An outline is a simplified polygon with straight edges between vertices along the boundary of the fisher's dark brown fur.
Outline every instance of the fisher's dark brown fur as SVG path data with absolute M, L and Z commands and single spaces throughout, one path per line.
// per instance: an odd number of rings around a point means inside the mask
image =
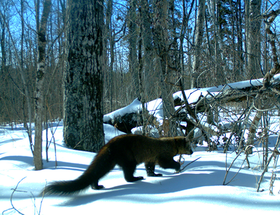
M 106 175 L 108 173 L 117 165 L 121 167 L 124 173 L 124 178 L 129 182 L 133 182 L 144 179 L 142 177 L 134 177 L 134 174 L 137 164 L 145 163 L 146 170 L 148 176 L 161 176 L 161 174 L 154 174 L 155 165 L 157 164 L 163 168 L 168 168 L 175 169 L 177 172 L 180 168 L 180 163 L 174 161 L 173 157 L 178 154 L 192 154 L 193 152 L 189 141 L 184 137 L 169 137 L 155 138 L 138 135 L 129 134 L 127 135 L 121 135 L 112 139 L 105 145 L 104 145 L 83 174 L 75 180 L 54 182 L 49 185 L 42 191 L 42 195 L 49 194 L 55 194 L 66 195 L 81 191 L 90 186 L 94 189 L 100 189 L 104 187 L 98 184 L 99 179 Z

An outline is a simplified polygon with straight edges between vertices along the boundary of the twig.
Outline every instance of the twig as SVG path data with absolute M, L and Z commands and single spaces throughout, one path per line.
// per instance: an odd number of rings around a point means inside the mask
M 7 209 L 3 211 L 2 210 L 2 215 L 3 215 L 7 212 L 11 210 L 15 210 L 18 213 L 23 215 L 24 213 L 21 212 L 17 209 L 16 208 L 13 203 L 13 196 L 15 192 L 20 192 L 27 193 L 27 191 L 19 191 L 18 188 L 19 184 L 26 178 L 26 176 L 20 180 L 17 184 L 15 188 L 12 189 L 13 191 L 10 197 L 10 201 L 12 208 Z M 43 198 L 41 200 L 39 211 L 36 211 L 36 214 L 41 214 L 41 213 Z M 36 201 L 36 199 L 32 192 L 30 192 L 31 194 L 31 196 L 34 200 L 34 211 L 36 208 L 35 199 Z
M 235 178 L 242 168 L 243 165 L 246 159 L 244 159 L 238 170 L 235 174 L 226 184 L 225 180 L 226 182 L 226 178 L 229 172 L 229 170 L 232 166 L 234 162 L 232 164 L 227 171 L 223 182 L 223 185 L 227 185 L 232 182 L 234 178 Z M 235 159 L 236 161 L 237 157 L 241 154 L 238 154 L 238 155 Z
M 247 156 L 244 160 L 242 164 L 237 172 L 230 181 L 226 183 L 226 179 L 229 172 L 231 168 L 236 160 L 240 155 L 243 151 L 244 150 L 241 150 L 242 143 L 244 139 L 244 136 L 245 128 L 241 129 L 243 130 L 241 136 L 240 141 L 239 139 L 238 149 L 238 153 L 232 162 L 228 169 L 227 168 L 227 151 L 226 154 L 226 163 L 225 161 L 226 169 L 226 173 L 224 178 L 223 185 L 228 185 L 236 176 L 240 171 L 242 166 L 243 166 L 245 159 L 246 159 L 248 166 L 249 169 L 249 162 Z M 248 113 L 244 120 L 245 123 L 248 119 L 253 108 L 252 104 L 251 106 L 248 110 Z M 245 116 L 245 110 L 242 115 L 244 114 Z M 246 122 L 245 124 L 244 122 L 244 128 L 245 126 Z
M 196 161 L 202 157 L 199 157 L 194 160 L 190 162 L 178 171 L 175 172 L 178 173 L 183 172 L 186 168 L 188 166 Z
M 276 173 L 275 175 L 274 171 L 272 171 L 272 174 L 270 182 L 269 193 L 271 195 L 273 195 L 273 188 L 276 177 Z
M 17 184 L 15 188 L 14 188 L 10 198 L 10 203 L 11 201 L 12 208 L 20 214 L 24 214 L 22 213 L 18 210 L 17 210 L 13 204 L 13 200 L 12 202 L 13 198 L 13 196 L 15 192 L 16 192 L 19 185 L 26 177 L 25 177 L 21 179 Z
M 197 117 L 197 116 L 193 110 L 191 108 L 189 102 L 188 104 L 188 100 L 184 91 L 184 88 L 183 83 L 181 78 L 180 77 L 179 83 L 181 91 L 184 101 L 185 107 L 189 115 L 195 120 L 195 124 L 201 131 L 210 148 L 210 142 L 208 137 L 205 131 L 200 123 L 200 122 Z
M 231 132 L 231 134 L 227 141 L 225 145 L 224 152 L 225 153 L 227 152 L 229 145 L 231 139 L 234 133 L 235 132 Z M 238 118 L 235 125 L 234 124 L 233 129 L 237 126 L 237 122 L 240 122 L 242 118 L 246 113 L 248 110 L 248 108 L 246 108 L 243 112 Z M 243 140 L 243 139 L 241 136 L 238 148 L 240 148 L 240 146 L 242 142 L 241 140 Z M 244 133 L 243 131 L 242 133 Z
M 269 158 L 266 164 L 259 180 L 257 188 L 257 192 L 259 192 L 261 182 L 262 182 L 264 175 L 267 171 L 269 165 L 271 161 L 274 156 L 278 156 L 279 155 L 278 152 L 277 148 L 279 147 L 280 141 L 280 134 L 279 132 L 277 139 L 276 144 L 274 148 L 273 152 Z
M 225 177 L 224 178 L 223 185 L 226 185 L 230 182 L 226 183 L 225 183 L 227 176 L 229 172 L 229 171 L 238 157 L 239 157 L 242 152 L 242 150 L 240 150 L 234 159 L 229 167 L 226 171 Z M 235 174 L 234 178 L 236 176 Z M 230 181 L 232 181 L 231 179 Z

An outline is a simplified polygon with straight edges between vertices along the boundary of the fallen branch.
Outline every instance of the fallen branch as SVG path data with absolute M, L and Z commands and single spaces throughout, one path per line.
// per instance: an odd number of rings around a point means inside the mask
M 185 94 L 182 79 L 180 79 L 179 82 L 180 87 L 182 95 L 183 95 L 184 102 L 186 109 L 188 113 L 195 121 L 194 125 L 198 127 L 201 131 L 203 136 L 204 136 L 205 140 L 208 144 L 209 145 L 209 149 L 211 148 L 210 145 L 210 141 L 208 136 L 202 126 L 199 119 L 198 119 L 196 114 L 192 109 L 190 106 L 190 103 L 189 105 L 188 100 Z

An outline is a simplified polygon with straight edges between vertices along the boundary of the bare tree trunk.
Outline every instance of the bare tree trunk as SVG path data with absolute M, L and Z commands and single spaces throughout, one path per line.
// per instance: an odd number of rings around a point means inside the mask
M 175 124 L 171 119 L 171 117 L 174 112 L 174 104 L 170 83 L 172 77 L 169 68 L 170 58 L 169 53 L 168 40 L 169 42 L 168 33 L 168 26 L 167 22 L 168 18 L 168 0 L 155 0 L 155 14 L 156 19 L 154 21 L 154 40 L 156 53 L 159 58 L 160 64 L 160 77 L 161 93 L 163 106 L 164 126 L 163 124 L 164 130 L 164 136 L 172 136 L 176 135 L 176 129 L 174 125 Z
M 21 46 L 20 57 L 21 59 L 20 66 L 23 70 L 23 66 L 24 58 L 23 60 L 24 56 L 23 58 L 24 48 L 23 46 L 24 42 L 24 32 L 25 28 L 24 21 L 24 2 L 25 1 L 21 0 L 21 14 L 20 12 L 21 20 Z M 22 104 L 23 108 L 22 107 L 23 115 L 23 119 L 24 129 L 25 127 L 28 131 L 27 119 L 25 111 L 26 111 L 26 97 L 23 97 L 23 106 Z
M 280 72 L 280 67 L 276 50 L 275 39 L 273 35 L 274 35 L 270 28 L 271 24 L 280 13 L 280 8 L 279 10 L 271 12 L 272 13 L 265 16 L 263 17 L 267 19 L 265 22 L 266 33 L 268 34 L 270 38 L 269 42 L 271 46 L 272 59 L 274 64 L 274 67 L 269 71 L 268 71 L 264 77 L 262 89 L 261 87 L 260 92 L 255 99 L 257 99 L 262 100 L 261 95 L 262 97 L 262 90 L 267 89 L 265 88 L 269 87 L 270 83 L 271 80 L 274 75 Z M 261 107 L 257 107 L 260 108 L 256 110 L 256 114 L 249 129 L 249 132 L 247 141 L 246 146 L 247 144 L 247 148 L 246 152 L 247 156 L 252 153 L 252 148 L 254 144 L 254 140 L 257 128 L 257 124 L 258 125 L 262 115 L 263 111 L 262 109 L 266 108 L 262 103 Z M 247 157 L 247 162 L 249 167 L 249 162 Z
M 148 101 L 155 98 L 155 90 L 154 86 L 157 80 L 156 74 L 153 71 L 153 61 L 150 59 L 153 59 L 153 48 L 152 41 L 151 20 L 151 15 L 149 11 L 149 9 L 150 9 L 148 0 L 141 0 L 140 3 L 141 10 L 140 15 L 141 25 L 142 29 L 141 33 L 143 48 L 144 55 L 142 60 L 143 70 L 142 78 L 144 95 L 146 101 Z
M 236 19 L 237 37 L 237 73 L 234 78 L 233 81 L 237 81 L 241 79 L 243 76 L 244 72 L 244 64 L 243 49 L 242 32 L 242 13 L 241 0 L 238 0 L 238 9 L 236 13 L 237 21 Z
M 68 8 L 69 25 L 67 29 L 67 55 L 68 67 L 64 75 L 64 140 L 67 145 L 73 148 L 97 152 L 104 144 L 103 117 L 103 102 L 102 98 L 103 92 L 103 42 L 102 33 L 104 21 L 103 6 L 103 1 L 87 0 L 75 1 L 77 0 L 68 0 Z
M 43 95 L 43 87 L 45 71 L 45 58 L 46 52 L 45 54 L 46 40 L 46 27 L 47 21 L 51 7 L 51 0 L 45 0 L 44 2 L 44 6 L 42 15 L 38 34 L 38 59 L 36 77 L 35 101 L 35 136 L 34 151 L 33 156 L 35 168 L 36 170 L 40 170 L 43 168 L 42 157 L 42 126 L 43 104 L 43 100 L 44 102 Z
M 207 2 L 208 10 L 213 27 L 214 31 L 213 33 L 214 51 L 214 71 L 209 75 L 211 75 L 212 83 L 213 85 L 217 85 L 225 83 L 225 71 L 227 71 L 226 67 L 226 63 L 223 55 L 224 45 L 223 37 L 221 29 L 220 17 L 221 9 L 219 6 L 218 0 L 208 0 Z
M 139 92 L 140 92 L 139 85 L 138 76 L 137 49 L 136 51 L 137 43 L 137 39 L 136 24 L 136 0 L 129 0 L 128 22 L 129 30 L 129 34 L 128 38 L 129 44 L 129 70 L 133 78 L 132 81 L 133 81 L 133 85 L 134 87 L 133 92 L 136 92 L 134 96 L 139 97 L 140 97 Z
M 7 60 L 6 53 L 6 33 L 7 29 L 6 22 L 6 14 L 4 12 L 0 11 L 1 15 L 0 18 L 1 34 L 0 39 L 1 55 L 2 59 L 1 60 L 0 75 L 2 75 L 4 76 L 6 68 L 6 58 Z
M 142 43 L 143 39 L 142 38 L 143 31 L 143 27 L 144 26 L 140 25 L 139 33 L 138 48 L 138 74 L 139 90 L 139 94 L 138 99 L 139 97 L 142 105 L 142 120 L 143 122 L 142 135 L 146 135 L 146 126 L 147 112 L 145 108 L 146 99 L 144 87 L 143 74 L 143 68 L 142 49 Z M 141 8 L 139 8 L 140 14 L 141 12 Z
M 192 0 L 192 1 L 191 5 L 189 9 L 189 13 L 187 13 L 187 8 L 186 3 L 187 2 L 183 1 L 183 15 L 181 28 L 180 33 L 180 38 L 179 55 L 180 73 L 181 78 L 183 85 L 184 83 L 184 78 L 185 68 L 185 64 L 190 65 L 191 65 L 191 54 L 187 54 L 189 55 L 188 59 L 188 63 L 185 63 L 184 60 L 184 41 L 186 37 L 188 42 L 189 38 L 189 31 L 188 27 L 189 23 L 189 19 L 192 12 L 195 1 L 196 0 Z M 188 48 L 187 48 L 189 51 L 189 43 L 187 43 Z M 194 81 L 194 79 L 189 79 L 188 81 L 192 80 Z M 192 72 L 193 72 L 194 75 L 194 69 Z M 194 85 L 195 82 L 193 82 Z
M 107 0 L 106 4 L 107 4 L 105 15 L 105 20 L 106 22 L 104 28 L 104 50 L 108 50 L 103 52 L 105 56 L 104 68 L 105 66 L 107 68 L 103 70 L 106 71 L 104 75 L 104 95 L 103 95 L 106 99 L 104 103 L 107 106 L 104 106 L 104 112 L 111 112 L 113 111 L 115 107 L 113 103 L 114 99 L 113 94 L 114 96 L 114 89 L 113 78 L 114 72 L 115 52 L 115 35 L 114 30 L 112 26 L 113 3 L 113 2 L 113 0 Z
M 260 23 L 261 21 L 258 16 L 260 15 L 262 1 L 260 0 L 251 0 L 249 3 L 249 13 L 248 20 L 249 24 L 248 33 L 247 43 L 248 63 L 248 68 L 247 66 L 248 72 L 247 71 L 248 77 L 248 79 L 256 78 L 260 77 L 261 74 L 260 69 L 261 62 L 260 61 L 261 56 L 260 35 L 261 34 L 260 29 Z
M 199 0 L 199 3 L 197 16 L 196 21 L 195 36 L 195 40 L 194 44 L 195 46 L 193 60 L 193 68 L 191 80 L 191 88 L 193 88 L 198 87 L 197 78 L 199 74 L 199 68 L 201 60 L 201 48 L 203 36 L 204 29 L 203 28 L 204 24 L 205 10 L 205 0 Z

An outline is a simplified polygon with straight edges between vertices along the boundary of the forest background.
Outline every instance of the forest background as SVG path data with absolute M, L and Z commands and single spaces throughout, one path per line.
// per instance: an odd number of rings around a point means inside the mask
M 174 83 L 181 76 L 184 80 L 186 89 L 197 87 L 207 87 L 239 81 L 263 77 L 266 72 L 273 67 L 271 57 L 269 53 L 268 38 L 264 28 L 264 22 L 257 16 L 270 9 L 278 9 L 280 2 L 276 0 L 272 5 L 271 1 L 227 0 L 190 0 L 180 1 L 172 0 L 168 2 L 168 17 L 166 29 L 168 33 L 169 54 L 172 60 L 171 76 L 170 83 Z M 140 95 L 139 84 L 140 77 L 144 88 L 144 100 L 149 101 L 161 96 L 159 63 L 155 45 L 153 27 L 156 18 L 153 13 L 153 1 L 141 0 L 120 1 L 106 0 L 104 4 L 105 24 L 104 45 L 107 53 L 104 72 L 104 114 L 128 104 Z M 0 119 L 2 123 L 27 121 L 27 96 L 34 98 L 38 48 L 37 46 L 39 21 L 41 16 L 43 1 L 39 0 L 30 1 L 22 0 L 1 0 L 0 5 L 1 14 L 0 19 L 1 30 L 0 39 L 1 43 L 0 50 L 0 100 Z M 62 118 L 63 106 L 63 72 L 65 68 L 65 40 L 66 0 L 53 0 L 47 26 L 47 43 L 45 94 L 45 114 L 46 119 Z M 277 39 L 279 37 L 279 29 L 274 26 Z M 171 94 L 177 90 L 173 88 Z
M 266 30 L 262 15 L 274 10 L 278 10 L 280 6 L 280 1 L 258 0 L 185 0 L 181 1 L 173 0 L 158 1 L 154 0 L 137 0 L 121 1 L 105 0 L 103 5 L 104 21 L 102 38 L 105 55 L 102 67 L 103 93 L 103 114 L 111 112 L 132 102 L 135 98 L 139 98 L 143 103 L 159 97 L 163 97 L 163 93 L 170 95 L 179 90 L 176 85 L 180 79 L 186 89 L 214 86 L 244 80 L 248 80 L 263 77 L 273 67 L 275 62 L 272 57 L 269 37 Z M 0 123 L 6 124 L 23 123 L 27 129 L 29 123 L 34 122 L 35 106 L 37 96 L 36 79 L 38 63 L 40 22 L 44 16 L 44 4 L 51 1 L 50 10 L 46 24 L 45 59 L 45 80 L 42 87 L 43 97 L 43 112 L 42 119 L 46 122 L 63 118 L 64 84 L 63 80 L 66 67 L 66 28 L 69 17 L 66 12 L 67 1 L 63 0 L 44 1 L 40 0 L 29 1 L 23 0 L 0 0 L 0 23 L 1 27 L 0 38 Z M 277 17 L 272 26 L 276 47 L 279 48 L 279 30 Z M 168 61 L 165 69 L 162 62 Z

